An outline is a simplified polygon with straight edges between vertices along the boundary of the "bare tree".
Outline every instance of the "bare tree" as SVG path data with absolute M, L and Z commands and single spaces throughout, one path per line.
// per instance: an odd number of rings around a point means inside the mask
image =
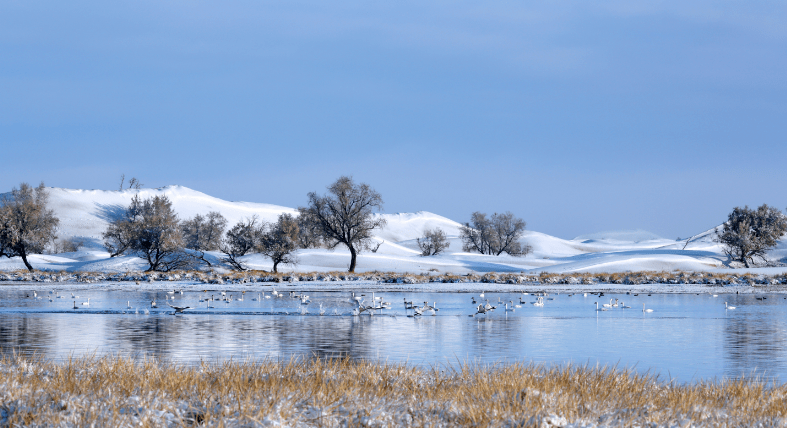
M 136 178 L 132 177 L 129 181 L 129 189 L 133 189 L 138 190 L 142 188 L 143 184 Z
M 307 221 L 306 217 L 298 215 L 297 219 L 298 231 L 297 244 L 298 248 L 308 249 L 321 247 L 323 243 L 323 239 L 321 235 L 321 230 L 318 225 Z
M 165 196 L 157 196 L 142 200 L 135 196 L 123 216 L 112 222 L 104 234 L 105 246 L 116 255 L 130 253 L 146 260 L 149 265 L 148 271 L 169 271 L 194 267 L 196 261 L 193 256 L 183 250 L 183 237 L 177 216 L 172 208 L 170 200 Z
M 197 257 L 209 266 L 212 264 L 205 257 L 205 252 L 219 250 L 221 244 L 221 240 L 227 225 L 227 220 L 218 212 L 213 211 L 204 216 L 198 214 L 192 219 L 186 220 L 181 223 L 181 228 L 184 240 L 184 247 L 193 250 L 197 253 Z
M 255 215 L 250 218 L 242 220 L 230 229 L 221 243 L 219 249 L 226 256 L 221 260 L 230 265 L 233 269 L 242 271 L 247 269 L 245 265 L 239 258 L 251 252 L 259 247 L 260 240 L 264 230 L 264 225 L 259 220 L 258 216 Z
M 297 248 L 298 232 L 299 232 L 297 220 L 291 215 L 286 213 L 279 216 L 277 222 L 270 225 L 266 228 L 265 232 L 261 234 L 258 249 L 260 253 L 271 258 L 273 263 L 273 273 L 277 272 L 277 267 L 279 263 L 288 264 L 297 264 L 298 260 L 295 254 Z
M 32 188 L 28 183 L 21 183 L 19 188 L 12 189 L 11 195 L 0 199 L 0 256 L 4 256 L 9 258 L 19 256 L 29 271 L 34 271 L 28 260 L 28 254 L 43 253 L 47 245 L 54 239 L 59 221 L 52 210 L 47 209 L 48 194 L 43 182 L 36 188 Z
M 133 177 L 129 180 L 129 185 L 127 189 L 133 189 L 137 190 L 141 189 L 143 185 L 137 178 Z M 125 174 L 121 174 L 120 182 L 119 187 L 119 191 L 125 190 L 123 188 L 125 181 Z
M 386 222 L 383 218 L 374 216 L 373 211 L 382 209 L 383 201 L 380 194 L 375 191 L 366 184 L 355 184 L 351 177 L 342 176 L 328 188 L 330 195 L 320 196 L 313 192 L 308 193 L 308 207 L 300 207 L 299 211 L 305 222 L 315 226 L 320 232 L 329 248 L 334 248 L 340 244 L 346 245 L 352 255 L 348 271 L 355 272 L 357 255 L 360 250 L 368 247 L 372 237 L 371 232 L 375 229 L 384 226 Z
M 418 245 L 421 250 L 421 256 L 433 256 L 445 251 L 449 246 L 446 234 L 441 228 L 436 228 L 433 230 L 425 230 L 423 236 L 416 239 Z
M 526 223 L 521 219 L 515 217 L 509 211 L 504 214 L 493 214 L 491 218 L 487 218 L 486 213 L 474 212 L 471 217 L 471 222 L 463 225 L 460 232 L 460 237 L 463 243 L 463 251 L 474 251 L 490 255 L 499 255 L 504 252 L 513 256 L 523 256 L 529 254 L 533 249 L 528 245 L 522 245 L 519 241 L 525 229 Z
M 141 218 L 143 202 L 136 194 L 132 199 L 130 205 L 123 211 L 119 217 L 111 221 L 103 235 L 104 245 L 112 258 L 123 254 L 130 250 L 134 242 Z
M 52 254 L 75 252 L 85 243 L 83 239 L 72 237 L 73 238 L 59 239 L 61 240 L 55 239 L 52 242 Z
M 787 217 L 777 209 L 764 204 L 755 210 L 749 209 L 747 205 L 743 208 L 737 207 L 728 215 L 728 220 L 722 225 L 722 231 L 716 230 L 716 240 L 724 246 L 724 252 L 731 260 L 742 262 L 749 269 L 756 256 L 766 261 L 765 256 L 768 250 L 776 246 L 779 240 L 787 231 Z

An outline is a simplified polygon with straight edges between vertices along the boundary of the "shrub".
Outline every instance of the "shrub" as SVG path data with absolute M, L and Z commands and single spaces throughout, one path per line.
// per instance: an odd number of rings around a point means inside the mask
M 445 251 L 450 246 L 445 233 L 441 228 L 436 228 L 432 230 L 426 230 L 423 236 L 416 239 L 418 245 L 421 251 L 421 256 L 433 256 Z

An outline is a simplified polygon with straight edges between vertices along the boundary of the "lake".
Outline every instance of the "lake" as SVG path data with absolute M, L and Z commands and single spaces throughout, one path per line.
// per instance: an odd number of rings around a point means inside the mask
M 309 294 L 309 305 L 289 296 L 262 298 L 261 289 L 270 297 L 271 286 L 248 287 L 247 293 L 228 291 L 226 303 L 217 289 L 206 293 L 191 289 L 170 294 L 163 290 L 94 289 L 57 283 L 56 294 L 38 284 L 29 286 L 0 286 L 0 350 L 55 359 L 92 354 L 120 354 L 140 357 L 151 356 L 187 363 L 233 359 L 289 358 L 293 356 L 346 357 L 427 365 L 464 362 L 491 363 L 509 361 L 611 365 L 659 374 L 663 379 L 692 380 L 757 375 L 780 382 L 787 381 L 786 339 L 787 301 L 783 294 L 650 294 L 550 294 L 544 297 L 544 306 L 534 306 L 537 297 L 520 293 L 485 292 L 485 299 L 498 308 L 487 315 L 468 316 L 477 311 L 471 299 L 481 300 L 478 293 L 380 292 L 374 296 L 391 303 L 391 308 L 354 316 L 353 293 L 299 290 L 296 294 Z M 439 311 L 415 317 L 402 301 L 435 302 Z M 609 304 L 613 298 L 631 308 L 616 307 L 597 312 L 594 302 Z M 168 305 L 194 307 L 176 316 Z M 354 292 L 368 304 L 372 302 L 372 292 Z M 522 307 L 506 311 L 501 302 L 510 301 Z M 724 301 L 737 308 L 725 310 Z M 654 312 L 642 312 L 643 303 Z M 158 308 L 150 307 L 155 298 Z

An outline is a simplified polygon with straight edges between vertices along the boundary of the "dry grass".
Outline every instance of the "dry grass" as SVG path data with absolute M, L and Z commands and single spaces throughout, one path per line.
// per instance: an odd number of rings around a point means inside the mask
M 522 363 L 488 366 L 438 367 L 423 369 L 403 364 L 372 363 L 363 361 L 306 359 L 281 362 L 229 362 L 191 366 L 114 357 L 77 359 L 64 362 L 38 361 L 17 357 L 5 357 L 0 363 L 0 425 L 5 426 L 263 426 L 275 425 L 302 426 L 693 426 L 784 425 L 786 386 L 769 386 L 757 380 L 739 380 L 682 385 L 661 381 L 651 376 L 607 368 L 571 367 L 550 367 Z
M 227 272 L 181 271 L 167 273 L 155 272 L 100 273 L 96 272 L 42 272 L 15 271 L 11 272 L 0 272 L 0 282 L 11 281 L 46 282 L 68 282 L 91 283 L 107 281 L 171 281 L 190 280 L 210 284 L 246 284 L 259 283 L 361 281 L 384 283 L 424 284 L 429 283 L 483 283 L 533 285 L 547 284 L 551 286 L 586 284 L 702 284 L 712 286 L 737 285 L 764 286 L 787 286 L 787 274 L 768 275 L 748 273 L 718 273 L 678 271 L 664 272 L 647 271 L 604 273 L 541 273 L 537 274 L 515 273 L 472 273 L 460 275 L 449 273 L 398 273 L 377 271 L 356 273 L 338 272 L 272 273 L 261 271 Z

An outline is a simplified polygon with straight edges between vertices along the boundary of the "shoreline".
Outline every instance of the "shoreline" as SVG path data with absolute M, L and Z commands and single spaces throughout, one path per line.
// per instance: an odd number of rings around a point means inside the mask
M 49 283 L 17 281 L 0 281 L 0 289 L 27 289 L 63 291 L 69 290 L 133 291 L 182 290 L 186 292 L 222 292 L 269 292 L 274 289 L 284 292 L 290 291 L 309 292 L 344 292 L 357 291 L 380 292 L 447 293 L 531 293 L 542 292 L 558 294 L 594 293 L 601 292 L 608 294 L 644 293 L 657 294 L 787 294 L 787 285 L 715 285 L 693 284 L 583 284 L 566 285 L 546 284 L 501 284 L 474 282 L 466 283 L 434 283 L 396 284 L 365 281 L 304 282 L 228 284 L 221 285 L 190 281 L 144 282 L 137 283 L 128 281 L 103 281 L 94 283 L 72 282 Z

